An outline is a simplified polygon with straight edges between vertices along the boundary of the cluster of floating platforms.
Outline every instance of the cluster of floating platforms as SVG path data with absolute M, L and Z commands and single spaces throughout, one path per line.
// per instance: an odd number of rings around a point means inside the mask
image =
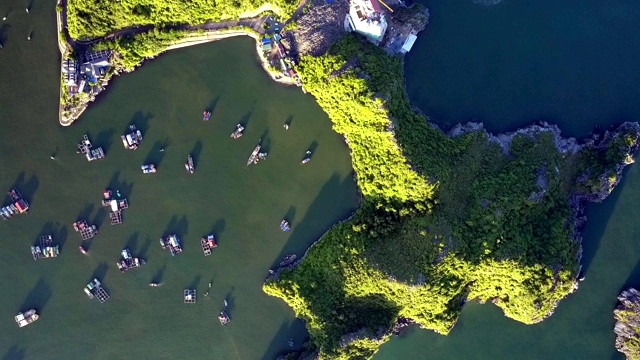
M 102 303 L 106 302 L 110 296 L 102 286 L 100 281 L 95 278 L 89 283 L 88 283 L 84 290 L 90 299 L 96 298 Z
M 156 173 L 157 171 L 157 169 L 155 165 L 153 164 L 143 164 L 142 166 L 141 164 L 141 169 L 143 173 L 143 174 L 147 174 Z
M 182 252 L 182 249 L 180 243 L 180 239 L 176 236 L 178 235 L 173 234 L 162 238 L 159 240 L 162 247 L 164 249 L 168 248 L 169 249 L 172 256 L 174 256 Z
M 29 208 L 29 204 L 22 196 L 16 188 L 13 188 L 7 193 L 11 200 L 12 204 L 0 208 L 0 216 L 3 220 L 7 220 L 13 216 L 17 214 L 21 214 L 27 212 Z
M 87 220 L 79 220 L 73 224 L 73 227 L 76 232 L 79 232 L 83 241 L 88 240 L 96 236 L 97 232 L 98 234 L 97 228 L 95 225 L 89 226 L 86 221 Z
M 131 124 L 133 125 L 129 125 L 129 132 L 121 136 L 122 141 L 125 149 L 132 150 L 137 150 L 138 147 L 143 138 L 141 131 L 137 129 L 135 125 Z
M 31 247 L 32 256 L 34 260 L 37 260 L 47 258 L 54 258 L 59 256 L 59 245 L 53 245 L 53 239 L 52 235 L 43 235 L 45 236 L 40 236 L 39 240 L 39 244 Z
M 81 153 L 85 155 L 88 161 L 91 161 L 104 158 L 105 156 L 104 150 L 100 147 L 92 149 L 93 145 L 89 139 L 87 134 L 85 134 L 82 141 L 78 144 L 77 149 L 77 153 Z
M 15 320 L 19 327 L 24 327 L 38 320 L 39 319 L 39 315 L 37 313 L 35 309 L 31 309 L 23 313 L 21 312 L 15 316 Z
M 196 290 L 194 289 L 185 289 L 184 292 L 184 303 L 187 304 L 192 304 L 196 303 Z
M 205 238 L 201 238 L 201 244 L 204 255 L 207 256 L 211 255 L 212 253 L 211 249 L 217 247 L 217 243 L 215 241 L 214 235 L 212 234 L 210 235 L 209 235 Z
M 128 270 L 139 267 L 147 263 L 144 260 L 137 257 L 132 257 L 130 250 L 126 248 L 121 251 L 122 258 L 116 263 L 120 271 L 124 273 Z
M 116 192 L 116 198 L 112 198 L 112 192 L 109 190 L 105 190 L 103 194 L 104 196 L 102 203 L 103 207 L 109 208 L 109 213 L 111 225 L 121 224 L 123 220 L 122 219 L 122 211 L 128 208 L 128 202 L 126 198 L 122 198 L 119 191 Z

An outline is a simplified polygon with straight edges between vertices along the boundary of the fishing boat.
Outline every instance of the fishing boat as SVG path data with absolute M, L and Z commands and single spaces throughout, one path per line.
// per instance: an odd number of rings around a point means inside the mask
M 233 139 L 237 139 L 241 137 L 245 128 L 240 124 L 237 124 L 237 127 L 235 131 L 233 131 L 230 137 Z
M 185 163 L 185 167 L 186 171 L 190 173 L 194 173 L 194 166 L 193 159 L 191 155 L 188 155 L 187 162 Z
M 144 174 L 156 173 L 157 169 L 156 169 L 155 165 L 151 164 L 144 164 L 140 166 L 143 173 Z
M 137 129 L 135 125 L 129 125 L 129 132 L 120 136 L 123 143 L 125 149 L 133 150 L 137 149 L 142 139 L 142 135 L 141 131 Z
M 260 142 L 254 149 L 249 158 L 248 157 L 247 166 L 248 166 L 252 163 L 257 163 L 258 159 L 258 155 L 261 148 Z
M 149 286 L 152 287 L 158 287 L 162 285 L 162 283 L 151 282 L 150 284 L 149 282 Z
M 283 232 L 286 232 L 290 231 L 290 227 L 288 221 L 287 222 L 284 218 L 281 222 L 280 227 Z
M 219 322 L 220 320 L 221 325 L 225 325 L 229 323 L 230 321 L 230 319 L 227 313 L 223 310 L 219 313 L 218 318 Z
M 79 250 L 82 254 L 87 255 L 88 255 L 88 250 L 83 247 L 84 246 L 79 246 Z
M 311 160 L 309 159 L 311 158 L 308 157 L 304 158 L 301 162 L 301 164 L 305 164 Z
M 207 121 L 209 120 L 211 116 L 211 112 L 209 111 L 204 111 L 203 114 L 203 121 Z
M 15 320 L 19 327 L 24 327 L 38 320 L 39 319 L 39 315 L 37 313 L 35 309 L 31 309 L 24 312 L 25 313 L 20 312 L 15 316 Z
M 201 238 L 201 244 L 204 255 L 207 256 L 211 255 L 211 249 L 217 247 L 214 236 L 212 233 L 211 235 L 209 235 L 205 238 Z

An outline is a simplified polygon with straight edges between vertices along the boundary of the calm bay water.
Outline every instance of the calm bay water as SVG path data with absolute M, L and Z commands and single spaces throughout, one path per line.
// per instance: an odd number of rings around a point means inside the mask
M 640 121 L 640 75 L 638 71 L 640 34 L 637 30 L 637 20 L 640 15 L 640 4 L 632 1 L 528 1 L 505 0 L 498 5 L 486 7 L 474 4 L 472 0 L 426 1 L 431 13 L 431 21 L 407 58 L 408 91 L 413 103 L 429 114 L 434 121 L 445 127 L 473 119 L 482 120 L 490 131 L 508 131 L 541 119 L 558 124 L 565 135 L 584 137 L 598 124 L 604 128 L 627 120 Z M 612 313 L 618 293 L 627 286 L 640 286 L 640 228 L 637 223 L 640 194 L 640 169 L 635 165 L 626 171 L 623 181 L 603 204 L 587 206 L 589 220 L 584 235 L 586 278 L 577 292 L 561 302 L 554 316 L 537 325 L 527 326 L 508 319 L 493 305 L 468 304 L 451 334 L 445 337 L 432 332 L 415 329 L 402 338 L 394 338 L 382 347 L 375 359 L 623 359 L 615 350 Z
M 307 335 L 302 322 L 296 320 L 284 302 L 261 293 L 261 285 L 269 269 L 287 253 L 301 253 L 334 223 L 350 214 L 357 204 L 348 149 L 340 137 L 331 130 L 331 123 L 312 98 L 295 89 L 279 86 L 270 81 L 256 63 L 253 39 L 239 38 L 174 51 L 111 83 L 107 92 L 71 128 L 60 128 L 57 119 L 59 59 L 56 43 L 54 3 L 36 2 L 28 16 L 21 1 L 0 2 L 0 17 L 9 12 L 8 20 L 0 25 L 0 119 L 0 190 L 7 191 L 15 182 L 32 206 L 29 214 L 0 223 L 0 353 L 1 359 L 175 359 L 183 356 L 198 359 L 270 359 L 293 338 L 298 347 Z M 120 189 L 130 202 L 122 225 L 111 226 L 100 204 L 103 188 Z M 61 257 L 34 262 L 28 249 L 42 233 L 51 233 L 62 246 Z M 80 216 L 100 225 L 100 233 L 89 246 L 90 256 L 85 257 L 76 250 L 81 240 L 70 225 Z M 84 132 L 108 153 L 106 159 L 89 163 L 74 151 Z M 114 265 L 124 245 L 149 261 L 145 266 L 122 275 Z M 123 150 L 119 137 L 132 121 L 142 128 L 145 138 L 136 152 Z M 104 304 L 89 300 L 81 289 L 95 275 L 101 279 L 112 298 Z M 162 233 L 178 233 L 184 241 L 184 253 L 173 258 L 157 244 Z M 38 307 L 42 319 L 20 330 L 12 320 L 17 310 Z M 245 162 L 260 137 L 270 157 L 256 166 L 246 167 Z M 220 245 L 210 257 L 203 257 L 198 238 L 211 232 L 215 233 Z M 215 317 L 227 298 L 232 324 L 222 328 Z M 194 305 L 182 304 L 182 290 L 197 287 L 199 301 Z M 138 167 L 146 161 L 160 165 L 157 175 L 143 175 Z M 245 136 L 235 142 L 228 137 L 239 121 L 246 124 Z M 194 154 L 196 174 L 187 174 L 182 167 L 188 153 Z M 277 226 L 285 214 L 292 223 L 292 232 L 283 234 Z M 314 149 L 313 161 L 301 168 L 300 162 L 308 148 Z M 203 122 L 201 112 L 208 107 L 213 109 L 212 121 Z M 146 286 L 153 278 L 166 284 L 158 289 Z M 286 119 L 292 122 L 289 131 L 282 129 Z M 204 297 L 210 281 L 213 285 L 208 299 Z

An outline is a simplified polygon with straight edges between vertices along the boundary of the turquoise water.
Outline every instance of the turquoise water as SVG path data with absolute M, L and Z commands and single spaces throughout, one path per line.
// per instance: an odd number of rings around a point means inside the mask
M 640 3 L 628 1 L 523 1 L 505 0 L 498 5 L 487 7 L 476 5 L 470 0 L 428 2 L 431 14 L 431 22 L 408 56 L 406 68 L 409 94 L 413 102 L 438 123 L 445 126 L 472 119 L 483 120 L 491 131 L 510 131 L 539 119 L 557 123 L 566 135 L 584 137 L 599 123 L 602 129 L 625 120 L 640 121 L 640 73 L 636 70 L 640 59 L 640 34 L 637 30 Z M 578 291 L 562 301 L 552 317 L 537 325 L 527 326 L 508 319 L 493 305 L 468 304 L 453 331 L 447 337 L 416 329 L 401 338 L 396 337 L 382 347 L 375 359 L 623 359 L 615 350 L 612 313 L 618 293 L 627 286 L 640 286 L 640 229 L 637 225 L 640 182 L 640 169 L 635 165 L 626 171 L 622 182 L 604 203 L 587 207 L 588 220 L 584 235 L 586 279 Z
M 256 61 L 253 39 L 239 38 L 175 51 L 150 62 L 132 74 L 115 79 L 103 96 L 70 128 L 60 128 L 57 118 L 59 59 L 56 43 L 54 3 L 35 3 L 28 16 L 21 1 L 0 2 L 0 16 L 10 8 L 8 20 L 0 26 L 0 37 L 4 45 L 0 52 L 0 190 L 8 191 L 15 183 L 31 204 L 31 213 L 0 223 L 0 355 L 4 359 L 174 359 L 179 357 L 225 359 L 269 359 L 287 347 L 291 337 L 298 348 L 308 334 L 283 301 L 263 294 L 260 287 L 269 269 L 288 253 L 301 253 L 334 223 L 348 216 L 358 204 L 348 150 L 342 139 L 331 130 L 331 123 L 312 98 L 295 88 L 286 88 L 271 82 Z M 100 204 L 104 187 L 119 189 L 130 201 L 122 225 L 112 226 Z M 32 261 L 29 248 L 42 233 L 52 233 L 62 247 L 60 258 Z M 80 216 L 100 226 L 100 233 L 89 245 L 90 256 L 82 256 L 77 249 L 81 239 L 70 226 Z M 89 163 L 74 151 L 84 132 L 107 152 L 106 159 Z M 138 151 L 125 151 L 119 137 L 132 121 L 144 130 L 144 139 Z M 123 247 L 148 260 L 144 267 L 121 274 L 115 264 Z M 95 275 L 102 281 L 112 298 L 103 304 L 88 299 L 82 289 Z M 174 258 L 160 248 L 157 238 L 166 233 L 176 233 L 183 239 L 184 252 Z M 20 330 L 13 320 L 15 312 L 35 306 L 41 313 L 40 321 Z M 268 160 L 247 168 L 246 160 L 260 137 L 269 155 Z M 212 256 L 203 257 L 199 237 L 214 232 L 219 243 Z M 222 328 L 216 317 L 224 302 L 227 298 L 232 323 Z M 196 305 L 183 305 L 182 294 L 184 288 L 197 288 L 198 298 Z M 228 137 L 239 121 L 246 124 L 245 136 L 235 142 Z M 158 163 L 158 174 L 143 175 L 138 167 L 145 162 Z M 182 166 L 190 152 L 196 164 L 196 174 L 187 174 Z M 282 233 L 278 226 L 284 215 L 292 223 L 292 232 Z M 299 163 L 308 147 L 314 149 L 313 160 L 303 167 Z M 211 108 L 214 114 L 209 122 L 201 121 L 203 108 Z M 164 282 L 163 287 L 151 288 L 146 285 L 153 280 Z M 204 297 L 210 281 L 213 287 L 208 299 Z M 289 119 L 291 128 L 285 132 L 282 124 Z M 33 30 L 31 43 L 25 38 Z

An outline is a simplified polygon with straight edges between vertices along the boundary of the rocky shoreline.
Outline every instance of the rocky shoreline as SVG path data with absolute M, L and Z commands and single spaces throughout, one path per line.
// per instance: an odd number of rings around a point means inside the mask
M 616 335 L 615 346 L 617 350 L 625 355 L 627 359 L 640 359 L 640 291 L 630 288 L 623 291 L 617 298 L 620 302 L 614 311 L 614 316 L 616 323 L 614 327 L 614 331 Z

